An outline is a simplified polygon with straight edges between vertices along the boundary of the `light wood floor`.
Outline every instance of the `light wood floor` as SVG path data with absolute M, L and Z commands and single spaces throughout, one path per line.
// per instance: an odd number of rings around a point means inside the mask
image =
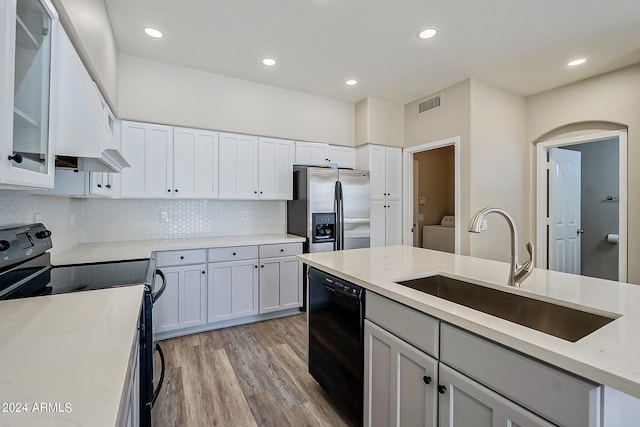
M 167 340 L 160 342 L 165 355 L 166 367 L 164 384 L 152 412 L 153 427 L 179 426 L 348 426 L 347 422 L 330 403 L 324 391 L 309 374 L 304 360 L 305 353 L 306 316 L 302 314 L 284 318 L 228 328 Z

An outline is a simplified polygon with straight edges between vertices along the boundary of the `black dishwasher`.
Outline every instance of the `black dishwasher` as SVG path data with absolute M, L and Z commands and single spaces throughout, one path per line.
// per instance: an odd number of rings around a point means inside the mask
M 358 426 L 362 425 L 363 403 L 363 369 L 364 346 L 363 327 L 365 293 L 363 288 L 346 281 L 313 268 L 308 268 L 309 296 L 308 318 L 309 336 L 309 372 L 326 391 L 332 400 L 353 423 Z

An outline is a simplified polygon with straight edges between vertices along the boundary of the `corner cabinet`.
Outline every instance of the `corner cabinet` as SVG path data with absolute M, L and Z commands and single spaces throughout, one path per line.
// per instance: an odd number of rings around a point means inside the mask
M 60 27 L 57 14 L 49 0 L 1 0 L 0 5 L 0 70 L 0 128 L 2 132 L 0 143 L 0 185 L 6 188 L 18 187 L 29 187 L 52 188 L 54 183 L 55 138 L 52 124 L 56 122 L 52 116 L 55 112 L 56 85 L 52 84 L 57 67 L 57 56 L 55 48 Z

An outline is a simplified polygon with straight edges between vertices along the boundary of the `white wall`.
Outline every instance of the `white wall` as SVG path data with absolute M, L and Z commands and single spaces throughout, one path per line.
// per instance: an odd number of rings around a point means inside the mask
M 401 147 L 404 145 L 404 106 L 387 102 L 376 98 L 369 97 L 364 100 L 356 104 L 356 138 L 355 136 L 356 145 L 368 144 L 372 144 Z
M 405 146 L 409 147 L 437 141 L 457 136 L 460 136 L 460 157 L 461 169 L 460 200 L 461 224 L 466 225 L 471 217 L 470 199 L 471 159 L 470 143 L 471 127 L 471 80 L 468 79 L 439 91 L 442 95 L 442 102 L 440 107 L 419 116 L 417 114 L 417 102 L 425 98 L 424 97 L 405 105 L 404 124 Z M 464 255 L 470 255 L 470 233 L 460 232 L 460 253 Z
M 522 149 L 524 142 L 524 98 L 474 79 L 469 79 L 441 90 L 441 106 L 418 117 L 416 110 L 419 99 L 405 106 L 405 146 L 414 146 L 460 135 L 460 156 L 461 166 L 460 177 L 461 223 L 465 228 L 473 213 L 486 206 L 505 208 L 522 228 Z M 497 217 L 488 217 L 490 229 L 477 236 L 465 231 L 461 232 L 461 253 L 478 257 L 506 261 L 510 260 L 510 243 L 508 229 L 504 220 Z
M 523 183 L 522 179 L 524 134 L 525 130 L 525 103 L 523 97 L 476 80 L 472 78 L 471 89 L 471 177 L 470 181 L 471 211 L 474 212 L 487 206 L 503 208 L 513 217 L 521 235 L 523 227 L 522 217 L 523 203 Z M 495 215 L 488 216 L 488 229 L 480 234 L 471 234 L 471 254 L 483 258 L 510 261 L 510 235 L 506 220 Z M 522 252 L 527 240 L 521 240 L 519 249 Z M 525 253 L 519 258 L 524 259 Z
M 120 55 L 120 97 L 119 108 L 120 118 L 148 122 L 252 134 L 349 146 L 354 146 L 354 103 L 279 88 L 126 55 Z
M 535 181 L 536 143 L 549 139 L 567 137 L 569 131 L 586 130 L 595 133 L 603 130 L 628 129 L 628 194 L 628 282 L 640 284 L 640 263 L 634 261 L 640 259 L 640 222 L 635 220 L 640 212 L 640 64 L 534 95 L 526 97 L 526 125 L 525 166 L 524 177 L 526 185 L 525 212 L 529 213 L 526 222 L 526 231 L 531 238 L 535 235 L 536 213 L 535 190 Z
M 90 73 L 100 88 L 113 110 L 117 115 L 118 93 L 118 51 L 104 0 L 52 0 L 59 14 L 62 24 Z
M 35 214 L 40 214 L 42 218 L 41 222 L 45 224 L 52 232 L 52 237 L 54 244 L 52 252 L 57 253 L 77 244 L 80 238 L 80 225 L 83 221 L 80 217 L 80 201 L 67 198 L 58 198 L 54 197 L 29 195 L 26 191 L 10 190 L 0 190 L 0 227 L 11 225 L 30 224 L 36 221 Z M 75 216 L 76 226 L 71 228 L 70 221 L 71 213 Z

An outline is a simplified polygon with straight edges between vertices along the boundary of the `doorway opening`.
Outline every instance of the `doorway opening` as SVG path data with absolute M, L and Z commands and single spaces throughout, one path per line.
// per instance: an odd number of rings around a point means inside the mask
M 537 147 L 538 160 L 537 197 L 538 201 L 537 224 L 538 267 L 599 278 L 625 282 L 627 278 L 627 193 L 626 153 L 627 147 L 626 131 L 611 131 L 559 140 L 552 140 L 539 143 Z
M 460 177 L 460 168 L 459 137 L 438 141 L 404 149 L 404 181 L 405 195 L 404 199 L 405 229 L 403 240 L 405 245 L 454 253 L 459 253 L 460 227 L 460 199 L 459 195 Z

